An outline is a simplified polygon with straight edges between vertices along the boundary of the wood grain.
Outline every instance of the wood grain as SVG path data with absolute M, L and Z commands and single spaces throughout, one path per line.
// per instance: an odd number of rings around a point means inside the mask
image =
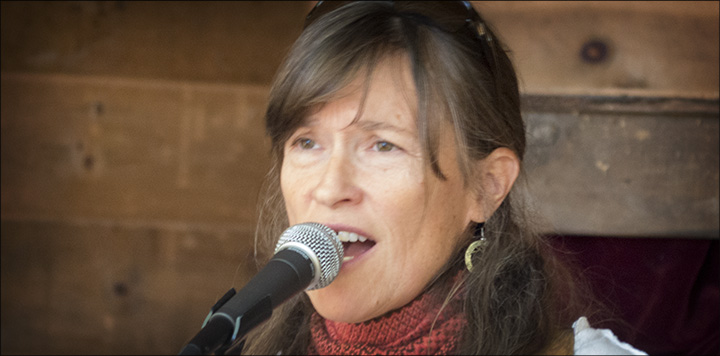
M 258 191 L 268 167 L 268 147 L 264 139 L 263 115 L 267 92 L 265 87 L 191 83 L 87 77 L 3 74 L 2 81 L 2 215 L 4 219 L 97 219 L 182 222 L 189 223 L 254 224 Z
M 532 94 L 572 94 L 597 95 L 602 92 L 642 91 L 657 96 L 701 96 L 710 92 L 717 98 L 720 73 L 717 64 L 720 60 L 718 2 L 487 2 L 477 1 L 475 5 L 505 41 L 518 71 L 523 91 Z M 607 47 L 607 54 L 601 62 L 590 62 L 583 60 L 581 53 L 583 46 L 591 41 L 600 41 Z
M 718 100 L 693 100 L 673 98 L 620 97 L 524 96 L 529 146 L 526 161 L 528 191 L 538 210 L 548 221 L 547 232 L 609 236 L 647 236 L 718 237 L 720 230 L 719 188 L 720 184 L 720 129 L 718 117 Z
M 198 331 L 205 316 L 215 301 L 232 286 L 239 287 L 248 281 L 255 269 L 252 253 L 252 231 L 194 228 L 177 229 L 60 222 L 18 222 L 2 220 L 2 354 L 145 354 L 152 353 L 175 354 Z

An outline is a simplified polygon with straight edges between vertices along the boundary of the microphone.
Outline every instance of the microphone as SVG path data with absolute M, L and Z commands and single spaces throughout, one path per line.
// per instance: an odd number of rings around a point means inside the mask
M 330 284 L 339 272 L 344 253 L 342 244 L 333 230 L 326 226 L 318 223 L 303 223 L 292 226 L 283 232 L 276 246 L 273 258 L 237 293 L 232 289 L 213 306 L 198 334 L 180 351 L 179 355 L 202 354 L 209 354 L 220 350 L 222 354 L 234 341 L 242 338 L 253 328 L 268 319 L 276 307 L 303 290 L 320 289 Z

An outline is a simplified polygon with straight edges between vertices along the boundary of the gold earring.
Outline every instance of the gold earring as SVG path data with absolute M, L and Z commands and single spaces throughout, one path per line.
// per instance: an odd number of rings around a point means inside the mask
M 468 247 L 465 252 L 465 263 L 468 270 L 472 272 L 473 265 L 472 264 L 472 256 L 476 253 L 483 250 L 487 246 L 487 241 L 484 236 L 484 227 L 481 227 L 481 238 L 471 243 Z

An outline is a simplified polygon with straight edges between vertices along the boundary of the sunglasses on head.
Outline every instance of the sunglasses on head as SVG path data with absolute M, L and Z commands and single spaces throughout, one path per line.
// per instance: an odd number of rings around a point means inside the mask
M 480 43 L 482 54 L 494 76 L 496 59 L 492 43 L 493 39 L 484 22 L 469 1 L 385 1 L 393 4 L 393 8 L 400 14 L 419 19 L 449 33 L 456 34 L 463 34 L 471 36 Z M 307 28 L 319 18 L 354 1 L 318 1 L 314 7 L 307 16 L 303 28 Z

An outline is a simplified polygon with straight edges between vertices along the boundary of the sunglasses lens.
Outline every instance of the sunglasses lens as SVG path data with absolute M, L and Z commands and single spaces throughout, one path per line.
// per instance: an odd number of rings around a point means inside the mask
M 404 1 L 396 3 L 395 8 L 400 12 L 420 15 L 428 19 L 434 24 L 444 30 L 453 33 L 458 31 L 466 26 L 466 20 L 469 19 L 469 10 L 461 2 L 429 1 Z
M 420 15 L 430 20 L 438 26 L 449 32 L 456 32 L 465 27 L 468 20 L 474 21 L 479 19 L 477 14 L 472 7 L 467 1 L 389 1 L 398 12 Z M 335 10 L 353 2 L 354 1 L 319 1 L 306 17 L 304 28 L 307 27 L 319 18 Z

